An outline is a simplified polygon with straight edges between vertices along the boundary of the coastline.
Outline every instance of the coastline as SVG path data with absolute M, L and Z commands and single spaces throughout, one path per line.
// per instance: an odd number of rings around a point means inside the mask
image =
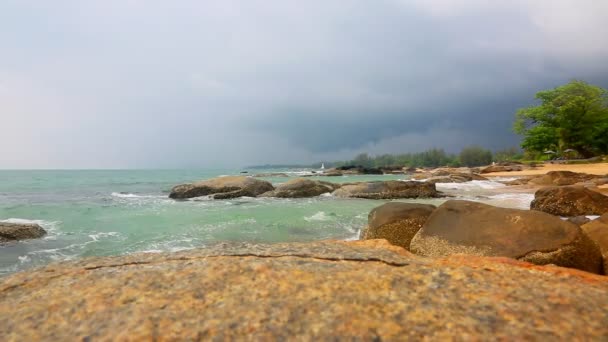
M 539 164 L 536 168 L 519 171 L 501 172 L 496 172 L 484 174 L 485 177 L 500 177 L 511 176 L 515 177 L 543 175 L 551 171 L 567 171 L 597 175 L 608 175 L 608 163 L 592 163 L 590 164 Z

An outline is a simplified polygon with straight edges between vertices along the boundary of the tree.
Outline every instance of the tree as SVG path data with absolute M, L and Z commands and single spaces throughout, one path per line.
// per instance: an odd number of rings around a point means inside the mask
M 517 133 L 523 135 L 522 147 L 529 151 L 539 152 L 556 149 L 560 151 L 567 149 L 573 149 L 582 155 L 586 157 L 608 152 L 608 138 L 606 134 L 608 130 L 608 92 L 604 89 L 587 83 L 583 81 L 574 80 L 567 84 L 553 89 L 538 92 L 535 97 L 541 101 L 541 105 L 519 109 L 516 114 L 516 118 L 513 129 Z
M 463 149 L 460 154 L 460 160 L 461 164 L 469 167 L 476 166 L 487 165 L 492 162 L 492 152 L 477 146 L 471 146 Z

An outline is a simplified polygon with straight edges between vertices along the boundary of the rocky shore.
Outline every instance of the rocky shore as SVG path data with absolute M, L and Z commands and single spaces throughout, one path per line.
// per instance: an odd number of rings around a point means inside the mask
M 502 208 L 476 202 L 448 198 L 436 205 L 388 201 L 393 199 L 446 197 L 437 188 L 437 184 L 448 183 L 486 182 L 494 170 L 521 169 L 519 165 L 492 165 L 492 169 L 442 168 L 431 170 L 409 170 L 414 181 L 379 181 L 341 184 L 308 178 L 293 178 L 275 185 L 258 177 L 234 176 L 217 178 L 175 186 L 168 197 L 178 200 L 204 196 L 216 199 L 247 197 L 302 198 L 329 195 L 337 197 L 382 200 L 369 214 L 367 227 L 361 227 L 361 241 L 326 241 L 306 243 L 254 244 L 222 244 L 183 252 L 99 257 L 54 264 L 0 278 L 0 340 L 337 340 L 472 339 L 523 340 L 608 340 L 608 199 L 598 188 L 608 183 L 608 175 L 569 172 L 561 170 L 504 181 L 505 192 L 517 189 L 535 194 L 529 210 Z M 0 242 L 41 237 L 45 232 L 38 226 L 0 223 Z M 339 172 L 363 172 L 356 169 Z

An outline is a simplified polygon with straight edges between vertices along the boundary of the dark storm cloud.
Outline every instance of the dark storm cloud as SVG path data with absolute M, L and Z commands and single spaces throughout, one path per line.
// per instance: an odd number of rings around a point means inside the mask
M 509 131 L 515 109 L 533 103 L 533 93 L 578 78 L 608 87 L 608 45 L 601 43 L 608 34 L 608 4 L 598 1 L 519 1 L 501 2 L 480 0 L 286 1 L 110 1 L 89 2 L 55 1 L 47 3 L 10 0 L 0 4 L 0 115 L 5 143 L 0 145 L 0 167 L 205 167 L 273 162 L 306 162 L 349 157 L 364 150 L 373 153 L 414 151 L 435 146 L 455 150 L 469 144 L 480 144 L 493 148 L 517 145 L 517 138 Z

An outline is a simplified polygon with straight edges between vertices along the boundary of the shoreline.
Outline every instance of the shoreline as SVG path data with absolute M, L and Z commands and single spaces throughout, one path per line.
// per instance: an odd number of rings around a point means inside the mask
M 608 163 L 594 163 L 590 164 L 539 164 L 536 168 L 519 171 L 497 172 L 482 174 L 486 177 L 499 177 L 512 176 L 516 177 L 525 176 L 533 176 L 542 175 L 552 171 L 567 171 L 597 175 L 608 175 Z

